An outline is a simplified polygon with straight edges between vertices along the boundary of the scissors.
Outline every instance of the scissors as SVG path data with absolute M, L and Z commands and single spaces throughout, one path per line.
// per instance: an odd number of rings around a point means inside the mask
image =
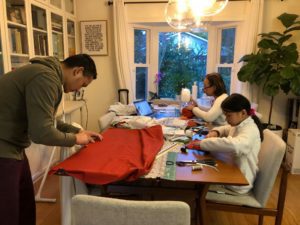
M 216 167 L 217 165 L 215 160 L 213 159 L 205 159 L 201 160 L 188 160 L 180 161 L 176 161 L 176 165 L 179 166 L 191 166 L 200 165 L 210 167 L 214 169 L 219 172 L 218 168 Z M 169 165 L 170 161 L 166 161 L 167 165 Z M 175 163 L 171 161 L 173 164 Z

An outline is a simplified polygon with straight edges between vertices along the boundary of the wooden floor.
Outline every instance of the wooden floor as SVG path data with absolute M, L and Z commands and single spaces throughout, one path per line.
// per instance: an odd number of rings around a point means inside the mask
M 60 211 L 59 186 L 59 177 L 54 175 L 49 177 L 46 183 L 42 196 L 49 198 L 54 198 L 58 199 L 56 203 L 37 203 L 37 225 L 60 225 L 61 218 Z M 300 175 L 289 175 L 288 186 L 286 200 L 282 225 L 300 225 Z M 209 225 L 257 225 L 257 217 L 252 215 L 245 215 L 241 214 L 220 212 L 215 211 L 211 211 L 208 216 L 209 218 Z M 270 200 L 268 203 L 268 207 L 276 204 L 275 193 L 278 188 L 278 178 Z M 274 219 L 270 217 L 265 217 L 264 225 L 274 225 Z

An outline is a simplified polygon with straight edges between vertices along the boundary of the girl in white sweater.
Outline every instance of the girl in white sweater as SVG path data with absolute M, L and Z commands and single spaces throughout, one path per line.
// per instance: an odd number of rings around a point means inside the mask
M 253 186 L 254 181 L 258 170 L 258 155 L 263 137 L 262 126 L 258 118 L 253 111 L 247 98 L 239 94 L 232 94 L 222 102 L 221 107 L 229 125 L 213 128 L 208 134 L 204 140 L 200 141 L 195 141 L 188 144 L 187 148 L 201 149 L 207 151 L 212 151 L 227 152 L 233 155 L 234 161 L 246 178 L 249 183 L 247 186 L 227 186 L 223 188 L 238 194 L 244 194 L 249 192 Z M 223 187 L 217 187 L 218 190 Z
M 201 118 L 206 121 L 208 122 L 212 122 L 217 125 L 222 125 L 226 124 L 225 119 L 225 115 L 222 113 L 221 104 L 226 97 L 227 97 L 225 85 L 221 76 L 219 73 L 210 73 L 212 74 L 207 74 L 204 80 L 204 84 L 203 91 L 207 96 L 212 96 L 214 97 L 214 101 L 211 108 L 210 109 L 199 107 L 195 101 L 193 101 L 190 105 L 186 107 L 186 109 L 191 110 L 196 117 Z

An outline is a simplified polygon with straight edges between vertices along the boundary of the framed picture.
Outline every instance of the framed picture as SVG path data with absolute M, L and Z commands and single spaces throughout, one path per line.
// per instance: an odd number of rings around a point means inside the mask
M 80 23 L 81 35 L 81 44 L 82 52 L 91 55 L 98 55 L 103 56 L 108 55 L 107 31 L 107 21 L 105 20 L 96 20 L 94 21 L 81 21 Z

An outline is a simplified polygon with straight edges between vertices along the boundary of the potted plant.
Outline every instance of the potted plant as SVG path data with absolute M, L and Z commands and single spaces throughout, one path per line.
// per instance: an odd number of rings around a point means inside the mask
M 298 62 L 298 52 L 296 43 L 292 43 L 288 40 L 293 36 L 293 32 L 300 30 L 300 21 L 296 19 L 300 16 L 293 14 L 284 13 L 277 17 L 277 18 L 285 28 L 282 32 L 277 32 L 277 31 L 259 34 L 262 38 L 258 43 L 258 50 L 254 53 L 248 54 L 242 57 L 239 62 L 245 62 L 238 73 L 238 79 L 243 82 L 247 82 L 254 83 L 262 87 L 263 92 L 267 95 L 271 97 L 269 114 L 268 119 L 267 128 L 276 130 L 277 125 L 272 125 L 271 120 L 274 97 L 282 90 L 286 95 L 290 92 L 296 95 L 300 95 L 300 65 Z

